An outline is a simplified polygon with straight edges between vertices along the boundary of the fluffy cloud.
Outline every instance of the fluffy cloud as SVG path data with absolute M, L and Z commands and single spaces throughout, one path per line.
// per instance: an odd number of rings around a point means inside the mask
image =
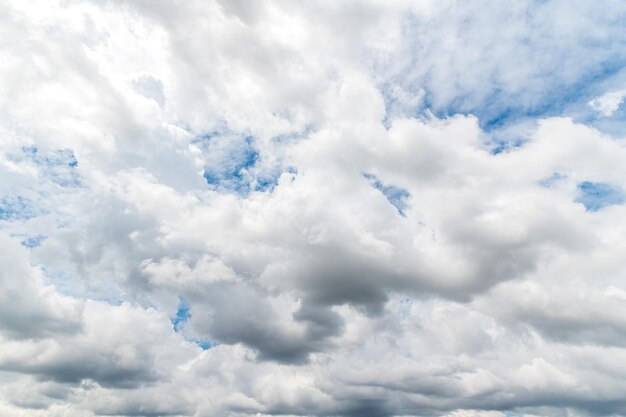
M 599 5 L 523 1 L 510 6 L 488 1 L 292 2 L 294 1 L 0 1 L 3 38 L 0 42 L 0 329 L 0 415 L 23 416 L 433 416 L 464 417 L 620 415 L 626 413 L 625 256 L 626 147 L 606 121 L 621 122 L 624 5 L 609 0 Z
M 604 116 L 609 117 L 613 115 L 618 109 L 626 96 L 626 91 L 622 90 L 619 90 L 606 93 L 601 96 L 595 98 L 588 103 L 590 107 L 599 112 Z

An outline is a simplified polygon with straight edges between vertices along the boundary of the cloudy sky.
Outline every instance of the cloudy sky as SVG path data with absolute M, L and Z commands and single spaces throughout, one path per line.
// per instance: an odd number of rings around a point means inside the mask
M 626 4 L 621 0 L 315 0 L 0 0 L 0 417 L 186 416 L 447 417 L 573 417 L 626 415 L 626 103 Z

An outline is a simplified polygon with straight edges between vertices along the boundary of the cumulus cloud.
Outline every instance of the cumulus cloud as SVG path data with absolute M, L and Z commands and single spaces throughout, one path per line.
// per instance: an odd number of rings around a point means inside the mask
M 601 117 L 619 122 L 623 98 L 624 6 L 619 2 L 565 2 L 419 1 L 304 2 L 198 1 L 38 1 L 0 1 L 0 242 L 0 415 L 31 416 L 417 416 L 476 417 L 621 415 L 626 413 L 625 256 L 626 147 L 620 137 L 602 128 Z
M 600 96 L 595 98 L 588 103 L 588 105 L 606 117 L 612 116 L 619 108 L 623 101 L 626 96 L 626 90 L 620 90 L 616 91 L 608 92 Z

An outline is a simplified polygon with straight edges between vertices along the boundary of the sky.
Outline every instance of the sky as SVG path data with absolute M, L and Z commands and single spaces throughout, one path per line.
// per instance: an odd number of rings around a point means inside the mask
M 465 0 L 0 0 L 0 417 L 245 417 L 249 416 L 376 417 L 584 417 L 626 416 L 626 4 L 620 0 Z

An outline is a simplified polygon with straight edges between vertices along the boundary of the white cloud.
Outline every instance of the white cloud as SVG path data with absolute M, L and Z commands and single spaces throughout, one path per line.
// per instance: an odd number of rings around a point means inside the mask
M 626 90 L 619 90 L 606 93 L 589 101 L 588 105 L 595 110 L 600 113 L 605 117 L 610 117 L 618 110 L 626 96 Z
M 623 5 L 609 1 L 603 6 L 558 2 L 521 2 L 513 6 L 490 2 L 307 2 L 188 1 L 175 5 L 162 1 L 71 1 L 2 2 L 0 12 L 4 37 L 0 49 L 0 415 L 29 416 L 393 416 L 617 415 L 626 413 L 624 290 L 624 204 L 602 195 L 602 190 L 626 191 L 626 145 L 559 111 L 590 100 L 571 92 L 583 89 L 613 91 L 588 103 L 606 117 L 616 113 L 624 95 L 612 87 L 619 82 Z M 385 187 L 402 192 L 402 211 L 380 189 Z M 494 120 L 504 125 L 505 140 L 483 125 Z

